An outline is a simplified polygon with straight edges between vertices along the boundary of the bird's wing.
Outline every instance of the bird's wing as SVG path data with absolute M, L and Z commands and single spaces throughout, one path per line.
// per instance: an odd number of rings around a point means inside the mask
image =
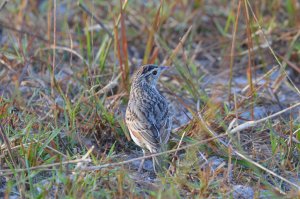
M 171 129 L 172 121 L 169 111 L 167 102 L 163 100 L 161 101 L 155 105 L 155 110 L 157 110 L 153 112 L 158 114 L 153 117 L 156 118 L 156 125 L 160 133 L 161 141 L 160 143 L 165 143 L 168 141 Z
M 151 146 L 152 149 L 159 147 L 160 139 L 161 138 L 159 130 L 156 126 L 152 120 L 151 122 L 152 118 L 151 113 L 148 111 L 142 111 L 138 106 L 134 108 L 132 108 L 128 107 L 128 111 L 126 114 L 126 121 L 127 125 L 130 130 L 131 131 L 138 134 L 142 138 L 144 143 L 147 143 L 147 145 Z
M 172 118 L 170 116 L 166 117 L 164 120 L 160 120 L 162 121 L 160 127 L 159 132 L 160 130 L 161 136 L 161 143 L 162 143 L 166 144 L 169 139 L 172 125 Z

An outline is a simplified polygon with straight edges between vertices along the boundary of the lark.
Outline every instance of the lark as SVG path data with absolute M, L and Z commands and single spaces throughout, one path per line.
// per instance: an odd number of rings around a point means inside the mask
M 154 153 L 159 153 L 165 151 L 167 147 L 167 143 L 169 139 L 172 123 L 171 114 L 169 113 L 168 102 L 166 98 L 157 90 L 156 85 L 161 74 L 167 67 L 152 65 L 145 65 L 140 67 L 133 77 L 132 82 L 128 106 L 126 110 L 126 114 L 125 118 L 127 126 L 130 132 L 131 137 L 138 146 L 142 148 L 143 154 L 145 157 L 149 151 L 152 155 Z M 156 156 L 152 158 L 154 171 L 157 173 L 162 172 L 166 169 L 167 159 L 166 155 L 162 155 L 160 156 Z M 145 159 L 143 159 L 139 167 L 138 171 L 141 172 Z

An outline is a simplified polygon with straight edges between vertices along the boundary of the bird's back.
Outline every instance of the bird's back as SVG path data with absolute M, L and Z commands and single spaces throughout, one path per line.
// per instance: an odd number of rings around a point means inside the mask
M 157 140 L 157 144 L 163 144 L 168 141 L 171 128 L 171 122 L 168 108 L 168 104 L 165 98 L 157 91 L 155 87 L 139 85 L 132 88 L 129 102 L 126 113 L 127 116 L 131 115 L 135 113 L 137 118 L 135 118 L 136 122 L 140 123 L 140 126 L 145 125 L 145 129 L 150 127 L 145 124 L 149 123 L 154 126 L 155 129 L 148 129 Z

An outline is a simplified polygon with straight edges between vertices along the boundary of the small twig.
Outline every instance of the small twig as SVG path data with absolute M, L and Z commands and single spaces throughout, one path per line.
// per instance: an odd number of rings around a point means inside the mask
M 179 149 L 182 143 L 184 137 L 186 133 L 186 131 L 184 131 L 184 133 L 182 135 L 179 143 L 177 149 Z M 176 151 L 175 154 L 176 157 L 178 151 Z
M 13 171 L 10 169 L 8 169 L 0 170 L 0 175 L 3 176 L 12 175 L 10 174 L 18 173 L 26 171 L 29 171 L 43 169 L 47 169 L 45 168 L 60 166 L 70 164 L 75 164 L 81 162 L 91 162 L 91 159 L 82 159 L 82 158 L 80 159 L 72 160 L 68 161 L 55 163 L 51 164 L 42 165 L 33 167 L 31 167 L 24 169 L 14 169 Z
M 109 36 L 113 39 L 113 35 L 111 33 L 101 21 L 101 20 L 96 17 L 93 13 L 91 13 L 89 9 L 79 1 L 78 0 L 78 4 L 81 9 L 85 12 L 100 25 L 102 29 L 106 31 Z
M 205 162 L 204 164 L 208 164 L 210 162 L 208 160 L 203 153 L 199 152 L 199 153 L 201 157 Z M 215 171 L 213 168 L 213 167 L 210 168 L 214 171 Z M 203 165 L 203 164 L 202 163 L 202 165 Z
M 297 130 L 293 132 L 293 135 L 297 135 L 295 134 L 300 131 L 300 128 L 297 129 Z M 298 142 L 299 142 L 299 141 L 298 140 Z
M 275 66 L 262 76 L 260 77 L 255 81 L 252 83 L 256 84 L 262 80 L 266 77 L 270 76 L 274 71 L 278 69 L 278 65 Z M 248 85 L 244 87 L 241 91 L 241 93 L 245 93 L 249 88 L 250 86 Z
M 178 148 L 158 153 L 154 153 L 149 155 L 131 159 L 124 161 L 114 163 L 110 163 L 94 166 L 87 167 L 82 170 L 84 171 L 93 171 L 98 170 L 109 167 L 122 166 L 120 165 L 128 164 L 132 162 L 141 160 L 154 157 L 171 153 L 197 146 L 197 145 L 206 143 L 225 136 L 228 135 L 225 133 L 223 134 L 221 134 L 215 137 L 209 138 L 204 140 L 198 141 L 192 144 L 188 145 Z
M 118 86 L 118 80 L 121 76 L 121 72 L 115 79 L 110 82 L 100 90 L 96 93 L 93 95 L 89 96 L 90 99 L 92 96 L 99 95 L 106 93 L 115 87 Z M 92 87 L 89 91 L 91 91 L 96 87 L 99 85 L 96 85 Z
M 171 162 L 174 163 L 175 162 L 175 158 L 177 155 L 178 150 L 180 147 L 182 143 L 184 137 L 186 133 L 186 131 L 184 131 L 184 132 L 181 137 L 181 138 L 177 147 L 177 150 L 174 155 Z
M 200 102 L 198 99 L 197 105 L 197 109 L 198 117 L 202 123 L 203 125 L 204 123 L 204 125 L 211 135 L 211 136 L 215 136 L 215 138 L 218 134 L 213 131 L 206 123 L 203 117 L 200 112 Z M 224 140 L 218 139 L 218 140 L 219 142 L 226 146 L 228 144 L 223 141 Z M 229 124 L 231 125 L 235 124 L 233 123 L 233 122 Z
M 300 102 L 298 103 L 293 105 L 287 108 L 276 113 L 261 119 L 254 121 L 249 121 L 242 124 L 236 127 L 235 128 L 228 131 L 227 130 L 228 134 L 232 134 L 242 130 L 246 129 L 250 127 L 256 126 L 258 124 L 267 120 L 275 117 L 279 115 L 292 109 L 298 107 L 296 106 L 300 106 Z
M 265 167 L 254 161 L 242 154 L 237 151 L 234 152 L 240 157 L 254 165 L 265 171 L 287 183 L 295 187 L 299 190 L 300 190 L 300 186 L 295 183 L 294 183 L 279 175 Z
M 204 143 L 212 141 L 221 137 L 223 137 L 227 136 L 227 133 L 223 133 L 223 134 L 210 138 L 204 140 L 198 141 L 192 144 L 184 146 L 179 148 L 166 151 L 158 153 L 154 153 L 149 155 L 131 159 L 129 160 L 119 162 L 115 163 L 111 163 L 100 165 L 87 167 L 80 170 L 82 171 L 93 171 L 98 170 L 109 167 L 119 166 L 144 159 L 150 158 L 162 155 L 167 154 L 186 149 L 196 146 L 200 144 L 204 144 Z M 24 169 L 16 169 L 12 172 L 10 169 L 0 170 L 0 175 L 10 175 L 14 173 L 25 172 L 23 171 L 33 170 L 37 170 L 52 167 L 64 165 L 69 164 L 74 164 L 80 162 L 91 162 L 91 160 L 89 159 L 84 159 L 80 158 L 82 159 L 73 160 L 62 162 L 44 165 L 37 166 Z

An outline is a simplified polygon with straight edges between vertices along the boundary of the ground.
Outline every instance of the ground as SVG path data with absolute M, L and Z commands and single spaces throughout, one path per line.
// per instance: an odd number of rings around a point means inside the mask
M 192 198 L 300 198 L 300 132 L 299 128 L 300 44 L 299 35 L 300 2 L 294 0 L 268 0 L 256 1 L 240 0 L 224 1 L 220 0 L 206 1 L 199 0 L 151 1 L 81 1 L 13 0 L 3 2 L 0 6 L 0 180 L 0 197 L 23 198 Z M 124 116 L 130 91 L 131 76 L 140 65 L 151 64 L 171 66 L 160 78 L 158 88 L 168 100 L 173 117 L 173 129 L 166 153 L 169 155 L 170 168 L 164 173 L 157 175 L 153 172 L 151 158 L 147 158 L 142 173 L 137 171 L 142 155 L 141 150 L 132 141 L 124 121 Z

